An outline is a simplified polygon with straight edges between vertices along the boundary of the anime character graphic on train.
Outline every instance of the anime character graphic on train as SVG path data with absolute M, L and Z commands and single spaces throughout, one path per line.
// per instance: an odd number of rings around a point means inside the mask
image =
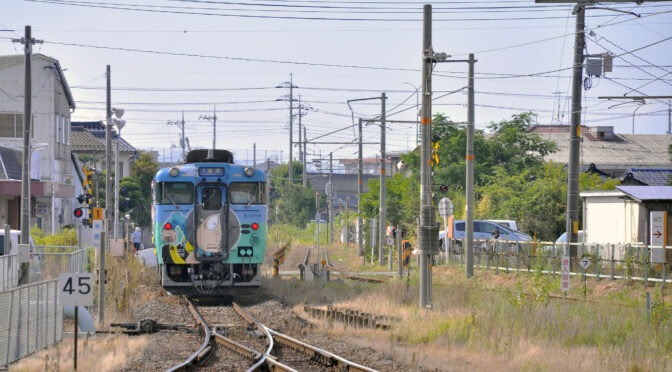
M 233 163 L 233 154 L 225 150 L 193 150 L 187 154 L 185 164 L 159 170 L 152 181 L 152 212 L 153 238 L 162 286 L 172 294 L 211 295 L 251 293 L 261 286 L 261 270 L 266 248 L 266 175 L 262 171 Z

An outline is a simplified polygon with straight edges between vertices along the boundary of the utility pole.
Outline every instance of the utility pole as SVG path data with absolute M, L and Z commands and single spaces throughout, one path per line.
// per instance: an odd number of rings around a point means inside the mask
M 438 243 L 437 235 L 438 231 L 435 220 L 435 213 L 432 203 L 432 181 L 430 164 L 431 160 L 431 125 L 432 121 L 431 100 L 432 95 L 431 80 L 432 67 L 434 60 L 432 45 L 432 5 L 426 4 L 423 8 L 423 33 L 422 98 L 421 131 L 422 136 L 421 149 L 421 169 L 420 214 L 418 230 L 418 243 L 420 266 L 420 307 L 431 308 L 432 304 L 431 272 L 430 265 L 431 257 L 434 246 Z
M 182 112 L 182 120 L 180 121 L 168 121 L 167 124 L 170 125 L 177 125 L 181 127 L 181 131 L 180 146 L 182 150 L 182 161 L 185 162 L 186 160 L 186 154 L 185 147 L 186 149 L 185 129 L 184 112 Z
M 329 159 L 330 168 L 329 179 L 329 211 L 328 209 L 329 217 L 329 239 L 330 243 L 333 243 L 333 220 L 334 216 L 333 209 L 333 189 L 334 191 L 333 182 L 333 154 L 334 153 L 330 152 Z
M 105 149 L 106 159 L 105 172 L 106 170 L 105 181 L 105 218 L 108 219 L 111 217 L 112 208 L 112 188 L 111 184 L 112 158 L 111 148 L 112 146 L 111 139 L 112 141 L 112 124 L 111 89 L 111 70 L 110 65 L 107 65 L 106 70 L 106 120 L 106 145 Z M 109 234 L 105 236 L 109 236 Z
M 385 197 L 386 189 L 385 185 L 386 175 L 385 133 L 386 121 L 386 97 L 385 93 L 382 93 L 381 98 L 381 150 L 380 183 L 379 214 L 380 221 L 379 242 L 379 265 L 383 266 L 383 252 L 386 241 L 386 201 Z
M 39 43 L 43 41 L 33 39 L 31 35 L 31 26 L 25 26 L 25 34 L 24 38 L 11 40 L 24 44 L 24 71 L 25 75 L 24 84 L 24 103 L 23 126 L 22 179 L 21 210 L 20 226 L 21 230 L 21 249 L 29 250 L 30 238 L 30 211 L 31 207 L 30 184 L 31 180 L 30 176 L 31 146 L 32 100 L 31 60 L 32 58 L 32 44 Z M 29 283 L 29 262 L 20 262 L 19 284 L 23 285 Z
M 362 223 L 360 202 L 363 191 L 363 182 L 362 177 L 363 170 L 362 135 L 362 118 L 359 118 L 358 127 L 358 166 L 357 193 L 358 197 L 357 202 L 357 250 L 359 256 L 364 256 L 363 240 L 362 229 Z
M 307 185 L 307 158 L 306 149 L 307 144 L 306 129 L 304 125 L 303 130 L 303 144 L 302 142 L 303 150 L 302 160 L 303 164 L 303 186 L 306 187 Z
M 293 77 L 290 73 L 290 82 L 289 87 L 290 93 L 289 116 L 289 152 L 288 169 L 288 173 L 289 185 L 293 184 L 293 168 L 292 164 L 293 156 Z
M 301 95 L 299 95 L 298 98 L 299 105 L 298 106 L 299 111 L 298 114 L 298 120 L 299 120 L 298 124 L 299 140 L 298 138 L 299 150 L 299 158 L 302 162 L 303 157 L 302 152 L 302 114 L 303 112 L 301 104 Z M 305 169 L 304 172 L 305 174 Z
M 256 167 L 256 143 L 257 142 L 253 143 L 253 167 Z
M 216 111 L 216 106 L 214 106 L 213 109 L 213 115 L 211 116 L 200 115 L 199 119 L 207 120 L 213 124 L 213 150 L 217 149 L 216 148 L 216 124 L 217 120 Z
M 576 246 L 570 245 L 577 242 L 579 218 L 578 202 L 579 184 L 579 164 L 581 129 L 581 116 L 582 80 L 585 40 L 584 27 L 585 29 L 585 10 L 586 4 L 577 4 L 574 9 L 576 16 L 575 41 L 573 66 L 572 81 L 572 95 L 569 137 L 570 145 L 568 171 L 567 208 L 566 221 L 567 244 L 565 255 L 576 258 L 577 254 Z
M 474 54 L 469 54 L 469 66 L 468 71 L 469 75 L 468 82 L 467 144 L 466 155 L 466 230 L 465 238 L 466 242 L 466 259 L 465 274 L 467 278 L 473 277 L 473 230 L 474 224 L 473 220 L 474 210 L 474 135 L 475 128 L 474 81 Z

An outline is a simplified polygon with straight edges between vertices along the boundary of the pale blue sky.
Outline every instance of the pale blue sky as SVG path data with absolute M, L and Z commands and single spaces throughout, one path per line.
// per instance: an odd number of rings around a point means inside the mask
M 388 119 L 415 120 L 415 96 L 410 84 L 420 85 L 422 1 L 256 1 L 234 2 L 212 1 L 105 1 L 53 0 L 42 2 L 3 0 L 0 4 L 0 28 L 16 30 L 0 33 L 0 55 L 23 53 L 20 44 L 12 44 L 7 38 L 22 36 L 24 25 L 32 25 L 34 37 L 46 41 L 34 50 L 59 59 L 78 105 L 72 120 L 103 120 L 104 114 L 105 86 L 105 65 L 112 65 L 113 106 L 125 108 L 127 125 L 122 134 L 138 148 L 170 149 L 171 144 L 178 145 L 178 127 L 164 125 L 167 120 L 179 120 L 184 109 L 188 136 L 193 147 L 208 147 L 212 141 L 212 126 L 198 116 L 211 115 L 214 103 L 219 113 L 217 147 L 235 150 L 238 161 L 252 156 L 252 144 L 257 142 L 257 158 L 283 155 L 286 161 L 288 150 L 288 102 L 275 101 L 289 92 L 278 87 L 293 74 L 296 95 L 313 108 L 303 117 L 309 139 L 353 124 L 346 100 L 388 94 Z M 434 49 L 463 60 L 469 52 L 476 53 L 476 114 L 477 128 L 527 110 L 538 113 L 538 124 L 568 123 L 570 70 L 574 39 L 574 21 L 570 5 L 541 6 L 531 1 L 476 1 L 433 2 L 434 11 Z M 597 9 L 588 10 L 587 27 L 596 33 L 587 41 L 587 53 L 611 52 L 618 55 L 665 39 L 660 43 L 614 59 L 614 71 L 605 78 L 593 78 L 591 90 L 583 91 L 586 125 L 614 125 L 619 133 L 631 133 L 633 104 L 608 109 L 616 103 L 597 100 L 598 95 L 622 95 L 636 87 L 645 95 L 672 95 L 672 3 L 658 3 L 609 5 L 641 14 L 641 18 Z M 664 133 L 667 129 L 667 102 L 650 101 L 636 113 L 636 133 Z M 466 63 L 437 64 L 433 85 L 435 98 L 466 85 Z M 436 99 L 432 112 L 443 112 L 455 121 L 466 121 L 466 96 L 463 92 Z M 415 124 L 389 124 L 388 151 L 402 151 L 415 145 Z M 356 146 L 309 145 L 310 155 L 335 151 L 335 158 L 354 158 Z M 379 101 L 354 105 L 355 119 L 380 114 Z M 348 129 L 320 140 L 354 141 L 355 130 Z M 365 141 L 379 141 L 379 128 L 368 127 Z M 367 145 L 367 156 L 377 153 L 378 145 Z M 550 71 L 540 77 L 510 77 Z M 208 13 L 212 15 L 176 14 L 170 12 Z M 135 49 L 127 51 L 93 47 Z

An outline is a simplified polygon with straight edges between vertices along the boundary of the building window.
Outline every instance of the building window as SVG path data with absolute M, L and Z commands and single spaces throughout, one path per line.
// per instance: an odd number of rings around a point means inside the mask
M 9 137 L 18 138 L 22 137 L 23 121 L 23 114 L 13 113 L 0 113 L 0 137 Z

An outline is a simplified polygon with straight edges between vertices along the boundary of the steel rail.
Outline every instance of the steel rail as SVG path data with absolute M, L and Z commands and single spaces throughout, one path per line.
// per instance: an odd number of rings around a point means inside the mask
M 248 313 L 243 309 L 237 303 L 233 302 L 232 304 L 235 311 L 246 320 L 249 325 L 254 325 L 259 333 L 265 335 L 267 342 L 267 348 L 261 357 L 247 372 L 261 371 L 264 366 L 273 364 L 274 368 L 270 370 L 295 371 L 288 367 L 276 362 L 271 354 L 274 347 L 274 341 L 272 336 L 266 327 L 255 319 L 252 315 Z
M 309 356 L 313 360 L 329 367 L 337 367 L 338 370 L 347 371 L 376 372 L 376 370 L 358 364 L 347 360 L 341 357 L 321 349 L 295 339 L 289 336 L 270 329 L 268 329 L 269 333 L 273 336 L 277 343 L 286 346 Z
M 212 332 L 215 341 L 220 344 L 229 349 L 254 361 L 258 360 L 262 357 L 261 353 L 248 347 L 229 338 L 219 333 L 215 327 Z
M 205 321 L 201 315 L 190 300 L 186 300 L 190 311 L 194 317 L 200 324 L 204 332 L 205 336 L 204 342 L 198 350 L 190 356 L 187 360 L 180 364 L 167 370 L 168 372 L 179 371 L 186 371 L 193 365 L 203 360 L 209 354 L 212 349 L 210 345 L 210 335 L 211 333 Z

